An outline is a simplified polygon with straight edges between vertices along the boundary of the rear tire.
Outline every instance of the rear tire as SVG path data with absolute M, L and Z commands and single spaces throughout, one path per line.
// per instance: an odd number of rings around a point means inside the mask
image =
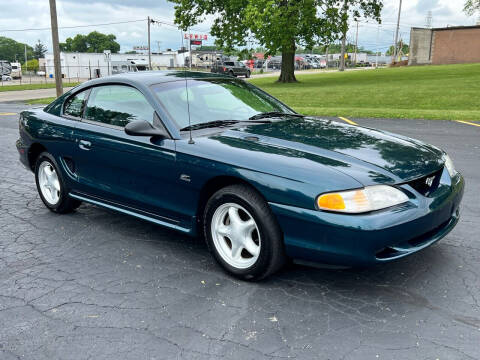
M 68 190 L 67 188 L 61 172 L 53 156 L 47 152 L 42 152 L 36 160 L 35 169 L 35 177 L 37 189 L 40 197 L 46 207 L 53 212 L 62 214 L 71 212 L 80 206 L 81 202 L 68 196 Z
M 276 272 L 285 264 L 286 260 L 283 239 L 283 235 L 274 215 L 265 200 L 253 189 L 245 185 L 236 184 L 226 187 L 216 192 L 207 203 L 204 214 L 203 228 L 208 247 L 215 259 L 224 270 L 235 277 L 245 280 L 260 280 Z
M 230 70 L 229 73 L 230 76 L 235 77 L 236 77 L 233 71 Z

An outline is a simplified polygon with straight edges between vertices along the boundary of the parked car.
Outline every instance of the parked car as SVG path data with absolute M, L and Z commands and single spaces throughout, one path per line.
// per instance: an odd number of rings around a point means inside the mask
M 224 74 L 236 77 L 237 76 L 244 76 L 247 78 L 249 78 L 251 74 L 251 70 L 243 63 L 238 61 L 222 61 L 224 62 L 219 62 L 214 65 L 211 70 L 212 73 Z
M 1 81 L 12 81 L 12 77 L 9 75 L 1 75 Z
M 127 73 L 88 81 L 72 89 L 43 109 L 31 109 L 21 112 L 19 120 L 20 137 L 16 144 L 22 163 L 33 172 L 40 197 L 47 208 L 59 214 L 70 212 L 86 202 L 140 218 L 191 235 L 203 235 L 215 259 L 228 272 L 240 278 L 250 280 L 261 279 L 277 271 L 290 258 L 343 266 L 369 265 L 389 262 L 417 252 L 435 243 L 451 231 L 459 220 L 459 207 L 464 189 L 464 181 L 445 152 L 433 146 L 399 135 L 301 115 L 263 91 L 248 83 L 228 76 L 197 72 L 172 71 Z

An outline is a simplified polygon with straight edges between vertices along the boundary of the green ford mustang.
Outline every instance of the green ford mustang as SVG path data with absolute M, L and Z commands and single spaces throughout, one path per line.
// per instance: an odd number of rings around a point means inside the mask
M 226 76 L 202 73 L 172 71 L 125 74 L 89 81 L 73 89 L 45 108 L 25 111 L 20 116 L 20 137 L 17 144 L 21 162 L 35 173 L 38 191 L 46 207 L 59 214 L 73 211 L 83 202 L 94 204 L 196 236 L 204 236 L 215 259 L 226 271 L 242 279 L 261 279 L 278 270 L 289 259 L 343 266 L 373 265 L 401 258 L 426 248 L 446 235 L 457 223 L 465 182 L 446 153 L 436 147 L 398 135 L 300 115 L 276 99 L 248 83 Z

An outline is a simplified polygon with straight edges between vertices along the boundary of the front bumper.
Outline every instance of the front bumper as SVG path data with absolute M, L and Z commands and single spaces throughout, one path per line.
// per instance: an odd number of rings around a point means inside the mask
M 21 163 L 29 170 L 31 170 L 28 157 L 28 146 L 23 143 L 21 139 L 18 139 L 16 142 L 16 147 L 19 153 L 19 158 Z
M 305 261 L 344 266 L 361 266 L 387 262 L 407 256 L 430 246 L 448 234 L 455 226 L 459 219 L 459 207 L 464 191 L 464 178 L 458 173 L 452 180 L 445 169 L 441 182 L 437 190 L 428 197 L 423 196 L 408 185 L 401 186 L 410 196 L 410 202 L 387 209 L 366 214 L 350 215 L 318 211 L 271 203 L 271 207 L 276 216 L 283 231 L 286 251 L 290 257 Z

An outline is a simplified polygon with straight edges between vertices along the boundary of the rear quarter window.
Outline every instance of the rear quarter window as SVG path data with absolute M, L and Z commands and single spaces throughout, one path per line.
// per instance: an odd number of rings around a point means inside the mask
M 64 106 L 64 115 L 80 118 L 82 114 L 84 108 L 86 96 L 86 91 L 83 91 L 76 95 L 69 98 L 66 102 Z

